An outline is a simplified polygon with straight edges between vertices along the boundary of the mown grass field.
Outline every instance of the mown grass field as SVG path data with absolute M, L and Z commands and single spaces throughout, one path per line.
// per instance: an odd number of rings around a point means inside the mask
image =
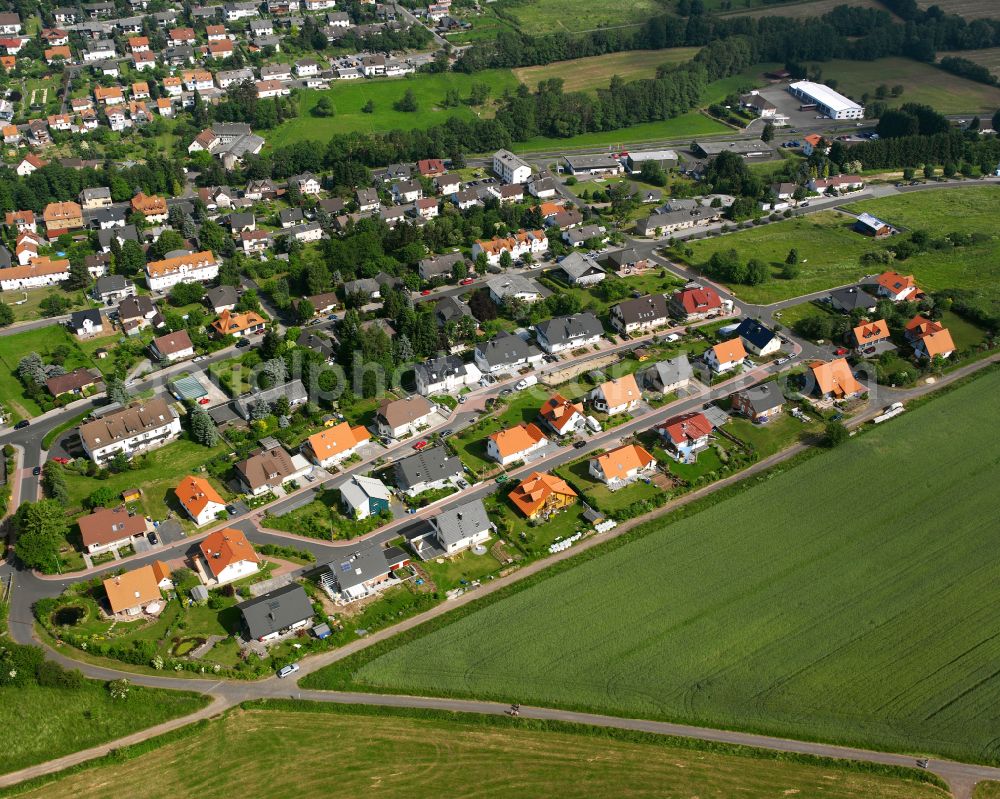
M 538 136 L 512 145 L 511 150 L 516 153 L 528 153 L 540 151 L 581 149 L 590 147 L 617 146 L 628 147 L 643 143 L 679 137 L 715 135 L 731 133 L 732 129 L 696 111 L 691 111 L 670 119 L 640 124 L 612 131 L 601 131 L 564 138 Z
M 513 70 L 515 77 L 534 90 L 541 81 L 556 78 L 562 78 L 564 91 L 584 91 L 607 87 L 615 74 L 626 81 L 655 77 L 657 69 L 660 65 L 683 63 L 693 58 L 700 48 L 694 47 L 682 47 L 659 50 L 644 50 L 623 52 L 553 63 L 544 66 L 524 67 Z
M 710 0 L 708 4 L 714 4 L 727 15 L 752 17 L 775 16 L 794 18 L 817 17 L 823 16 L 840 5 L 881 10 L 887 9 L 875 0 L 850 0 L 846 3 L 841 0 L 806 0 L 798 2 L 776 3 L 764 5 L 761 0 Z
M 997 761 L 1000 688 L 995 612 L 1000 562 L 982 555 L 992 547 L 996 480 L 1000 479 L 1000 438 L 982 434 L 999 422 L 1000 371 L 994 370 L 863 435 L 672 522 L 670 516 L 647 523 L 644 534 L 592 554 L 460 615 L 434 621 L 427 629 L 306 678 L 310 687 L 334 687 L 348 673 L 359 688 L 486 697 L 744 729 L 982 761 Z
M 487 83 L 492 87 L 491 102 L 503 94 L 504 90 L 516 88 L 517 82 L 510 70 L 489 70 L 470 75 L 458 73 L 412 75 L 403 78 L 365 79 L 337 82 L 328 90 L 302 90 L 299 95 L 299 116 L 264 134 L 271 145 L 277 147 L 305 140 L 327 141 L 335 133 L 368 132 L 383 132 L 392 130 L 425 128 L 442 123 L 452 116 L 470 119 L 480 114 L 488 116 L 492 114 L 492 106 L 474 108 L 465 104 L 451 108 L 442 107 L 448 89 L 457 88 L 464 99 L 470 97 L 472 83 Z M 323 96 L 329 97 L 336 108 L 336 116 L 323 118 L 312 116 L 311 110 Z M 392 106 L 405 95 L 407 89 L 412 89 L 419 105 L 417 112 L 396 111 Z M 369 114 L 361 110 L 370 99 L 374 105 L 374 112 Z
M 124 736 L 175 717 L 195 712 L 207 703 L 203 697 L 189 693 L 132 687 L 128 698 L 123 701 L 113 701 L 103 683 L 87 680 L 80 689 L 45 688 L 37 686 L 10 687 L 0 690 L 0 722 L 4 730 L 4 754 L 0 771 L 6 773 Z
M 967 19 L 986 18 L 994 18 L 998 15 L 995 0 L 918 0 L 918 4 L 922 10 L 936 4 L 947 14 L 956 14 Z
M 752 303 L 772 303 L 851 282 L 874 270 L 862 267 L 859 260 L 862 253 L 887 246 L 885 241 L 876 242 L 851 230 L 852 217 L 835 211 L 821 211 L 740 232 L 683 244 L 694 252 L 683 259 L 697 267 L 704 266 L 715 252 L 734 248 L 744 260 L 758 258 L 771 265 L 773 280 L 757 286 L 731 286 L 739 296 Z M 921 191 L 845 204 L 848 210 L 855 213 L 866 211 L 907 230 L 924 229 L 937 236 L 949 233 L 995 232 L 994 209 L 1000 200 L 1000 187 L 972 185 L 968 188 Z M 921 253 L 895 265 L 896 269 L 915 276 L 923 290 L 935 291 L 947 288 L 971 289 L 982 295 L 984 304 L 994 303 L 1000 294 L 1000 238 L 988 242 L 954 249 Z M 789 250 L 797 248 L 802 263 L 799 277 L 788 281 L 777 276 Z
M 681 796 L 779 796 L 783 793 L 844 799 L 927 799 L 946 796 L 940 789 L 915 781 L 822 765 L 684 748 L 671 741 L 616 735 L 588 735 L 574 727 L 549 731 L 532 722 L 512 724 L 463 716 L 362 715 L 362 709 L 300 711 L 276 707 L 232 712 L 200 730 L 127 762 L 84 771 L 20 795 L 34 799 L 62 796 L 95 799 L 133 794 L 155 799 L 196 794 L 204 799 L 227 799 L 250 773 L 272 799 L 308 799 L 330 795 L 331 773 L 320 765 L 335 753 L 337 795 L 343 797 L 379 796 L 452 797 L 515 795 L 522 797 L 589 797 L 597 795 L 648 797 Z
M 641 23 L 648 18 L 665 10 L 665 4 L 656 0 L 625 0 L 611 5 L 597 0 L 575 0 L 571 7 L 562 0 L 531 0 L 527 2 L 508 6 L 505 10 L 517 19 L 520 29 L 528 33 L 537 34 L 557 32 L 579 32 L 602 28 L 619 27 Z
M 901 85 L 905 88 L 899 98 L 886 98 L 889 105 L 896 106 L 909 102 L 928 104 L 940 113 L 953 114 L 982 112 L 990 115 L 1000 107 L 1000 89 L 953 75 L 932 65 L 900 57 L 890 57 L 868 62 L 834 60 L 809 65 L 822 70 L 823 80 L 834 78 L 838 81 L 837 90 L 857 100 L 867 91 L 873 98 L 878 85 L 890 86 Z
M 939 53 L 939 58 L 943 58 L 949 56 L 954 56 L 964 58 L 986 67 L 995 75 L 1000 75 L 1000 48 L 987 48 L 987 49 L 944 52 Z

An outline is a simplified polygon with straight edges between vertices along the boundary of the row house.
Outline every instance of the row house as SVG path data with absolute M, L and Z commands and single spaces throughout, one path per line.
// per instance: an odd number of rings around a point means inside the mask
M 205 282 L 215 279 L 218 275 L 220 265 L 211 251 L 202 251 L 195 253 L 187 253 L 147 264 L 145 268 L 148 288 L 152 291 L 162 292 L 179 283 Z
M 506 251 L 515 260 L 529 254 L 536 256 L 544 254 L 548 249 L 548 241 L 545 233 L 541 230 L 526 231 L 522 230 L 509 237 L 495 238 L 491 240 L 478 240 L 473 244 L 472 253 L 474 261 L 480 253 L 484 253 L 489 263 L 493 265 L 499 265 L 502 253 Z

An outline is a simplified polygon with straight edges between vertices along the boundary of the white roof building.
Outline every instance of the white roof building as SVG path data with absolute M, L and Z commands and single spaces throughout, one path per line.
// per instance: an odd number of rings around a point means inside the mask
M 864 107 L 847 98 L 828 86 L 810 81 L 798 81 L 788 86 L 788 91 L 795 96 L 811 104 L 816 104 L 817 110 L 832 119 L 859 119 L 864 117 Z

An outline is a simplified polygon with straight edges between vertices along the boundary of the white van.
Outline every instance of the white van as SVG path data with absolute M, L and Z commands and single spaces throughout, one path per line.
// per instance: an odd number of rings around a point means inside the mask
M 515 385 L 515 390 L 523 390 L 538 383 L 538 378 L 534 375 L 530 375 L 517 382 Z
M 596 433 L 601 432 L 602 428 L 600 423 L 594 416 L 588 415 L 585 420 L 586 425 L 592 432 Z

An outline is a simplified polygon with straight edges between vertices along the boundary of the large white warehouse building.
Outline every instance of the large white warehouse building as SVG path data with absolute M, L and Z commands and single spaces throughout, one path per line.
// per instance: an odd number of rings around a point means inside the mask
M 788 85 L 788 91 L 795 96 L 809 104 L 815 104 L 819 112 L 833 119 L 860 119 L 864 117 L 864 107 L 858 104 L 825 85 L 809 81 L 799 81 Z

